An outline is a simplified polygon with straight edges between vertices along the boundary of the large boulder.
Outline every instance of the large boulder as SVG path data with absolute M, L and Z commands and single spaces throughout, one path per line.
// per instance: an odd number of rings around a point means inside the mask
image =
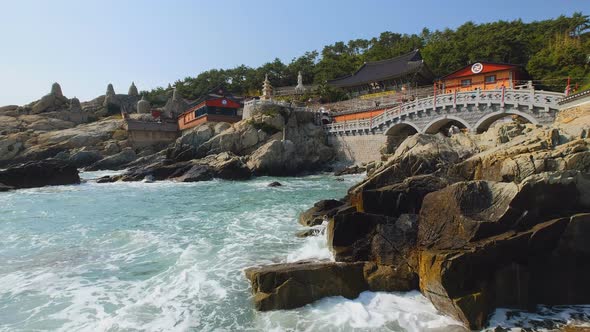
M 404 269 L 399 269 L 389 266 L 380 265 L 370 262 L 355 262 L 351 263 L 333 262 L 296 262 L 248 268 L 244 273 L 251 283 L 256 309 L 263 311 L 298 308 L 327 296 L 341 296 L 351 299 L 358 297 L 361 292 L 369 290 L 374 291 L 408 291 L 416 288 L 417 281 L 412 278 L 408 279 Z
M 326 221 L 331 217 L 335 215 L 338 211 L 345 203 L 341 201 L 337 200 L 329 199 L 331 200 L 322 200 L 316 203 L 315 203 L 313 207 L 303 212 L 299 216 L 299 223 L 305 226 L 314 226 L 319 225 Z
M 590 236 L 590 214 L 581 214 L 540 223 L 527 230 L 520 232 L 511 231 L 477 241 L 461 249 L 449 250 L 426 250 L 421 252 L 419 273 L 420 277 L 420 288 L 424 295 L 431 300 L 437 309 L 462 321 L 471 329 L 482 329 L 487 323 L 488 316 L 498 307 L 507 307 L 529 309 L 540 303 L 549 305 L 572 304 L 584 304 L 588 302 L 590 270 L 590 258 L 587 241 L 581 239 Z
M 301 262 L 295 263 L 279 264 L 245 269 L 246 277 L 250 280 L 254 297 L 255 308 L 262 311 L 296 308 L 313 302 L 327 296 L 343 296 L 351 299 L 356 297 L 363 291 L 369 289 L 364 277 L 364 262 L 350 263 L 322 262 Z
M 440 135 L 416 134 L 406 139 L 397 149 L 394 155 L 378 168 L 372 169 L 370 177 L 351 188 L 349 192 L 351 204 L 363 211 L 363 204 L 362 193 L 367 190 L 371 190 L 398 184 L 411 177 L 430 174 L 446 179 L 449 169 L 459 162 L 479 151 L 477 146 L 471 138 L 462 134 L 454 135 L 450 138 Z
M 259 174 L 280 175 L 284 175 L 297 170 L 294 169 L 295 164 L 288 163 L 288 160 L 293 159 L 295 152 L 295 146 L 292 141 L 287 140 L 283 141 L 279 140 L 272 140 L 262 146 L 253 153 L 249 158 L 247 164 L 250 169 L 255 173 Z
M 520 184 L 485 181 L 476 181 L 460 182 L 436 192 L 428 194 L 424 199 L 420 214 L 419 237 L 419 245 L 424 248 L 433 249 L 455 249 L 464 247 L 466 244 L 510 230 L 526 229 L 538 223 L 551 219 L 590 209 L 590 175 L 576 171 L 565 171 L 567 172 L 543 173 L 529 177 Z
M 373 214 L 380 214 L 397 217 L 397 216 L 408 213 L 412 214 L 416 214 L 420 211 L 424 197 L 431 192 L 437 191 L 448 185 L 448 180 L 430 174 L 428 175 L 419 175 L 407 178 L 398 183 L 374 189 L 367 189 L 362 191 L 360 195 L 362 199 L 357 202 L 357 208 L 361 208 L 365 212 Z
M 56 185 L 77 184 L 81 182 L 76 168 L 63 161 L 55 160 L 43 160 L 45 161 L 31 162 L 9 168 L 0 172 L 0 183 L 17 189 L 26 188 L 41 187 L 51 185 Z

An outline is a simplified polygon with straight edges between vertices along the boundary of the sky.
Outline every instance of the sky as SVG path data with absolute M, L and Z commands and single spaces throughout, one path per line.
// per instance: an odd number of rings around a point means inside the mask
M 53 82 L 59 82 L 65 96 L 86 101 L 105 93 L 107 84 L 112 83 L 117 93 L 126 93 L 132 81 L 143 91 L 215 68 L 231 68 L 241 64 L 256 67 L 277 57 L 286 63 L 308 51 L 321 50 L 324 45 L 352 39 L 377 37 L 383 31 L 402 33 L 419 33 L 425 26 L 431 30 L 457 27 L 468 20 L 480 23 L 521 18 L 525 23 L 580 12 L 590 16 L 590 0 L 495 0 L 491 1 L 435 0 L 406 1 L 388 0 L 242 0 L 99 0 L 0 0 L 0 105 L 24 105 L 48 93 Z

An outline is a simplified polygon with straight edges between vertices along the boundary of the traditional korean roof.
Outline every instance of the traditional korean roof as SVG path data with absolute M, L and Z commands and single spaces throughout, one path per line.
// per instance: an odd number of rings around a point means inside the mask
M 397 78 L 424 70 L 426 76 L 433 77 L 424 63 L 419 50 L 415 50 L 411 52 L 394 58 L 378 61 L 365 63 L 353 74 L 332 80 L 328 80 L 328 84 L 337 87 L 350 87 Z

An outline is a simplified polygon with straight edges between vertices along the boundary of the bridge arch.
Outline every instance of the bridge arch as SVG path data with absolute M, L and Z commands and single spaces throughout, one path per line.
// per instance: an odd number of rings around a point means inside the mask
M 470 130 L 471 126 L 464 120 L 459 117 L 454 116 L 450 115 L 445 115 L 447 116 L 439 117 L 433 120 L 424 127 L 423 133 L 430 134 L 435 134 L 438 132 L 444 127 L 451 124 L 454 124 L 461 128 L 461 127 Z
M 419 127 L 411 122 L 407 121 L 397 123 L 392 126 L 388 128 L 385 134 L 389 136 L 409 136 L 414 134 L 420 132 L 420 131 Z
M 476 133 L 480 133 L 488 129 L 489 129 L 490 125 L 496 121 L 507 116 L 512 115 L 516 115 L 521 117 L 525 119 L 530 123 L 535 124 L 535 125 L 539 123 L 537 119 L 533 115 L 525 113 L 520 111 L 514 110 L 508 111 L 499 111 L 488 114 L 484 116 L 475 124 L 474 129 Z

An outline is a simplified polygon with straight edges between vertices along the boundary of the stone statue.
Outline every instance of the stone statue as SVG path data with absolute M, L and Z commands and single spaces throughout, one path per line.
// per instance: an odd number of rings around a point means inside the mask
M 272 98 L 272 93 L 273 89 L 268 79 L 268 75 L 266 73 L 265 78 L 263 85 L 262 94 L 260 98 L 262 100 L 271 100 Z
M 70 111 L 82 111 L 80 102 L 78 98 L 75 97 L 70 100 Z
M 139 95 L 138 90 L 133 81 L 130 87 L 129 86 L 128 95 L 131 96 L 137 96 Z
M 137 102 L 137 112 L 140 114 L 145 114 L 150 112 L 151 108 L 151 104 L 146 99 L 144 95 L 141 100 Z
M 56 82 L 52 84 L 51 90 L 50 94 L 53 95 L 61 97 L 63 97 L 62 91 L 60 85 Z
M 107 87 L 106 96 L 114 96 L 115 94 L 115 92 L 112 84 L 109 83 Z
M 298 93 L 303 93 L 305 90 L 305 88 L 303 84 L 303 80 L 302 75 L 300 70 L 298 73 L 297 86 L 295 87 L 295 91 Z

